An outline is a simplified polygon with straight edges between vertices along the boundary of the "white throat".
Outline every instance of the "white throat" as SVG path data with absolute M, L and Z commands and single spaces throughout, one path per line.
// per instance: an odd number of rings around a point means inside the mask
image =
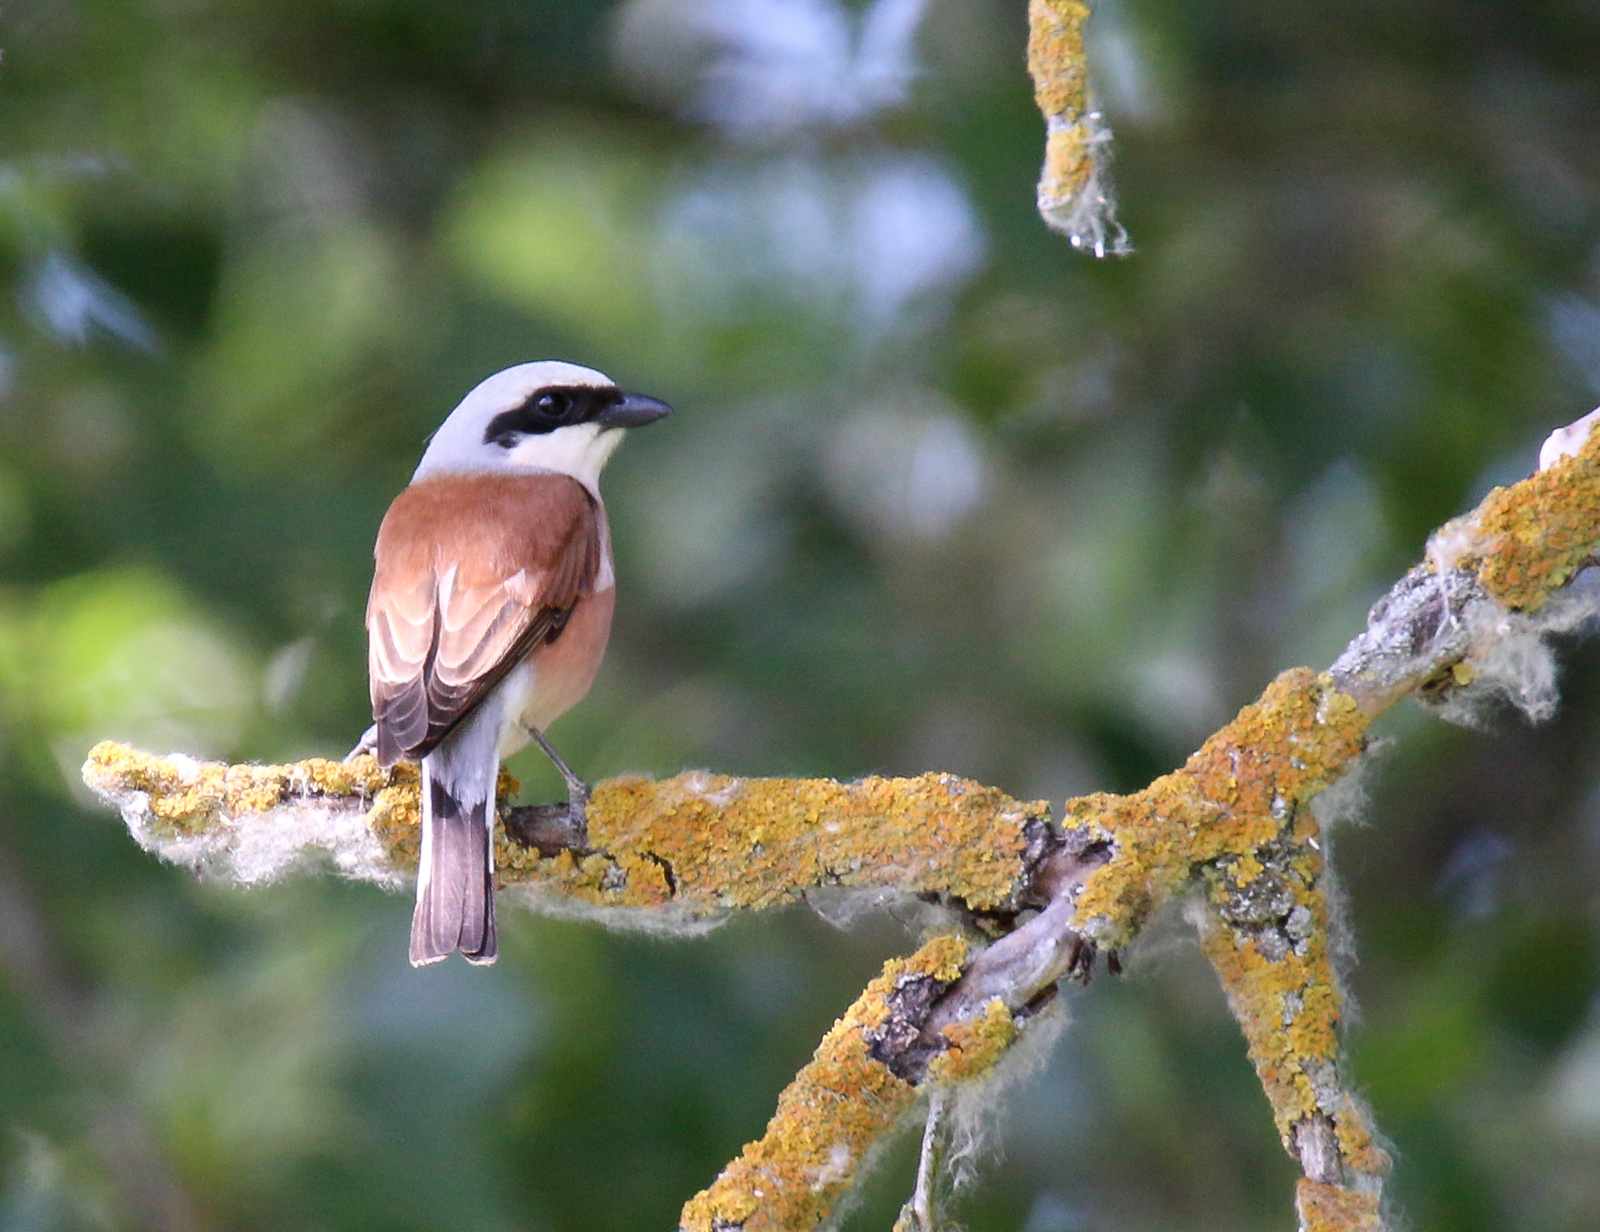
M 562 427 L 546 434 L 525 437 L 504 456 L 509 469 L 526 469 L 566 474 L 576 479 L 598 498 L 599 476 L 608 460 L 621 443 L 625 431 L 616 428 L 604 429 L 592 422 Z

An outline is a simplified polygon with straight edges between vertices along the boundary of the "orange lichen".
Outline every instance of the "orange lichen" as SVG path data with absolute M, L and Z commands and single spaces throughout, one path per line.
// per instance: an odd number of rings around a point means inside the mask
M 378 792 L 366 814 L 366 819 L 374 834 L 380 841 L 397 867 L 409 870 L 416 868 L 419 856 L 421 821 L 420 776 L 414 766 L 399 765 L 394 768 L 391 784 Z
M 1381 1232 L 1380 1199 L 1377 1194 L 1356 1191 L 1303 1178 L 1296 1185 L 1296 1203 L 1300 1232 Z
M 1600 545 L 1600 433 L 1591 433 L 1580 450 L 1513 486 L 1493 489 L 1474 512 L 1438 531 L 1434 542 L 1460 545 L 1456 563 L 1473 568 L 1486 591 L 1511 610 L 1537 611 L 1551 594 L 1567 582 Z
M 1341 1001 L 1329 953 L 1328 907 L 1318 824 L 1307 805 L 1310 799 L 1347 769 L 1363 749 L 1370 717 L 1326 676 L 1300 668 L 1284 674 L 1174 773 L 1127 798 L 1100 796 L 1068 803 L 1068 820 L 1113 843 L 1113 856 L 1085 884 L 1076 907 L 1079 926 L 1104 942 L 1117 944 L 1131 937 L 1154 908 L 1200 877 L 1212 912 L 1201 939 L 1239 1021 L 1285 1146 L 1293 1155 L 1295 1126 L 1310 1116 L 1325 1116 L 1332 1122 L 1345 1158 L 1356 1169 L 1380 1174 L 1386 1167 L 1358 1105 L 1337 1086 Z
M 1368 1111 L 1351 1095 L 1346 1091 L 1341 1094 L 1338 1112 L 1332 1117 L 1342 1157 L 1348 1166 L 1356 1172 L 1374 1177 L 1384 1176 L 1392 1169 L 1393 1161 L 1388 1153 L 1376 1143 Z
M 941 1032 L 950 1047 L 933 1058 L 929 1065 L 928 1076 L 931 1081 L 951 1084 L 969 1081 L 986 1073 L 997 1063 L 1017 1037 L 1017 1025 L 1010 1011 L 998 997 L 986 1003 L 983 1014 L 945 1026 Z
M 1038 198 L 1046 208 L 1076 199 L 1086 186 L 1093 171 L 1090 134 L 1085 126 L 1077 124 L 1066 127 L 1053 128 L 1047 133 L 1045 156 L 1038 189 Z
M 1262 955 L 1253 944 L 1231 945 L 1228 928 L 1220 924 L 1202 933 L 1202 948 L 1217 970 L 1248 1043 L 1249 1053 L 1273 1110 L 1275 1121 L 1286 1147 L 1293 1153 L 1293 1125 L 1318 1111 L 1317 1095 L 1307 1068 L 1312 1063 L 1333 1064 L 1337 1053 L 1338 1002 L 1328 984 L 1324 948 L 1319 937 L 1304 957 L 1292 954 L 1275 962 Z M 1290 997 L 1306 999 L 1304 1008 L 1288 1016 L 1284 1010 Z
M 598 854 L 579 859 L 565 852 L 551 859 L 506 843 L 498 851 L 504 881 L 526 882 L 599 906 L 653 907 L 669 902 L 701 914 L 771 906 L 817 886 L 897 886 L 912 892 L 947 893 L 982 911 L 1013 903 L 1025 878 L 1026 824 L 1048 816 L 1044 802 L 1018 803 L 997 791 L 951 775 L 929 774 L 913 779 L 870 778 L 850 785 L 827 780 L 744 779 L 693 772 L 662 781 L 631 777 L 598 784 L 589 807 L 589 841 Z
M 1341 1007 L 1327 951 L 1326 901 L 1320 888 L 1290 877 L 1288 888 L 1295 906 L 1310 909 L 1309 936 L 1277 953 L 1266 951 L 1249 929 L 1235 930 L 1218 918 L 1201 932 L 1202 948 L 1219 974 L 1231 1007 L 1246 1037 L 1250 1058 L 1258 1073 L 1286 1147 L 1293 1151 L 1292 1131 L 1296 1122 L 1321 1112 L 1311 1070 L 1334 1066 L 1338 1050 L 1337 1029 Z M 1226 895 L 1225 882 L 1219 881 L 1209 895 L 1214 907 Z
M 686 1203 L 679 1223 L 684 1232 L 710 1232 L 732 1226 L 747 1232 L 802 1232 L 819 1224 L 850 1184 L 869 1149 L 914 1105 L 918 1089 L 871 1055 L 871 1034 L 891 1016 L 890 997 L 909 980 L 928 976 L 947 984 L 959 976 L 968 947 L 959 937 L 936 936 L 908 958 L 892 960 L 825 1036 L 813 1057 L 784 1091 L 762 1138 L 747 1145 L 711 1186 Z
M 1286 1142 L 1296 1122 L 1314 1113 L 1330 1117 L 1351 1166 L 1377 1172 L 1382 1161 L 1357 1105 L 1345 1096 L 1332 1109 L 1319 1106 L 1316 1075 L 1335 1073 L 1339 1003 L 1327 954 L 1326 913 L 1314 824 L 1303 804 L 1361 752 L 1368 717 L 1325 676 L 1303 669 L 1286 673 L 1177 771 L 1130 798 L 1092 796 L 1069 805 L 1071 819 L 1113 845 L 1112 859 L 1087 878 L 1076 911 L 1084 930 L 1105 942 L 1131 937 L 1152 908 L 1203 874 L 1215 899 L 1288 884 L 1315 927 L 1293 953 L 1268 955 L 1219 922 L 1205 942 L 1229 992 Z M 550 856 L 501 841 L 499 879 L 603 906 L 680 908 L 697 915 L 768 906 L 819 885 L 874 885 L 955 895 L 977 910 L 1013 905 L 1028 876 L 1029 826 L 1043 825 L 1046 809 L 949 775 L 843 784 L 818 780 L 742 779 L 691 772 L 659 783 L 634 777 L 599 784 L 590 805 L 588 853 Z M 865 1033 L 883 1025 L 899 982 L 922 975 L 953 982 L 965 957 L 965 943 L 945 937 L 889 967 L 829 1034 L 782 1100 L 766 1134 L 685 1209 L 684 1227 L 805 1228 L 817 1223 L 852 1179 L 867 1149 L 911 1105 L 917 1090 L 873 1057 Z M 370 758 L 279 767 L 226 767 L 152 757 L 105 744 L 85 768 L 91 782 L 146 793 L 151 813 L 174 830 L 192 833 L 308 795 L 350 796 L 396 868 L 415 864 L 419 789 L 414 767 L 383 773 Z M 997 998 L 982 1013 L 943 1029 L 949 1047 L 930 1060 L 927 1081 L 958 1084 L 985 1074 L 1013 1043 L 1017 1024 Z
M 1254 867 L 1247 882 L 1235 872 L 1246 860 L 1224 860 L 1210 870 L 1205 881 L 1210 911 L 1201 932 L 1202 949 L 1217 970 L 1286 1149 L 1296 1155 L 1295 1129 L 1309 1117 L 1323 1117 L 1332 1125 L 1343 1161 L 1357 1173 L 1382 1177 L 1391 1165 L 1387 1155 L 1375 1145 L 1365 1111 L 1340 1084 L 1338 1030 L 1343 1005 L 1330 958 L 1326 870 L 1319 846 L 1320 827 L 1310 810 L 1299 806 L 1264 860 L 1249 858 Z
M 1300 667 L 1283 673 L 1229 724 L 1211 737 L 1184 767 L 1131 796 L 1092 795 L 1068 802 L 1066 820 L 1112 842 L 1114 858 L 1090 875 L 1077 901 L 1076 926 L 1103 944 L 1120 945 L 1131 939 L 1151 911 L 1191 881 L 1199 867 L 1226 857 L 1245 858 L 1275 838 L 1294 809 L 1339 776 L 1362 750 L 1369 719 L 1350 697 L 1336 691 L 1330 678 Z

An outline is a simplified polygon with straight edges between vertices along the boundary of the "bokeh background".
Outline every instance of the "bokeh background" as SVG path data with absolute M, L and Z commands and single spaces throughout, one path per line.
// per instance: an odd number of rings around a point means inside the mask
M 611 654 L 593 696 L 553 733 L 580 770 L 856 775 L 949 769 L 1033 798 L 1137 787 L 1175 764 L 1283 666 L 1328 663 L 1435 525 L 1531 467 L 1541 437 L 1600 398 L 1600 6 L 1590 0 L 1102 0 L 1091 45 L 1135 257 L 1096 264 L 1044 229 L 1032 209 L 1042 133 L 1023 68 L 1024 0 L 12 0 L 0 22 L 0 888 L 0 1232 L 94 1229 L 658 1230 L 764 1122 L 778 1090 L 876 965 L 911 942 L 893 909 L 836 925 L 800 908 L 669 941 L 513 914 L 494 969 L 406 967 L 407 901 L 320 875 L 244 893 L 153 862 L 76 783 L 85 749 L 103 736 L 234 760 L 343 753 L 366 725 L 362 614 L 376 524 L 438 421 L 474 382 L 510 362 L 559 355 L 675 403 L 677 418 L 632 438 L 607 475 L 623 598 Z M 1417 1229 L 1563 1232 L 1600 1227 L 1600 643 L 1564 646 L 1565 709 L 1537 730 L 1509 711 L 1468 732 L 1412 708 L 1391 717 L 1338 850 L 1356 948 L 1354 1068 L 1399 1156 L 1394 1189 Z M 959 1209 L 973 1232 L 1289 1228 L 1292 1175 L 1211 974 L 1172 920 L 1110 977 L 1069 998 L 1073 1024 L 994 1107 L 982 1178 Z M 913 1144 L 904 1139 L 865 1187 L 846 1229 L 885 1229 L 911 1183 Z M 559 795 L 556 779 L 526 757 L 515 764 L 529 798 Z

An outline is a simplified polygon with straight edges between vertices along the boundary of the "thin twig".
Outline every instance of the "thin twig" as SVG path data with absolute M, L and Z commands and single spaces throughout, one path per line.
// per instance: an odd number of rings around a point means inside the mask
M 944 1174 L 943 1159 L 947 1142 L 947 1118 L 950 1093 L 947 1088 L 937 1087 L 929 1095 L 914 1191 L 909 1206 L 916 1232 L 940 1232 L 940 1221 L 938 1217 L 936 1187 Z

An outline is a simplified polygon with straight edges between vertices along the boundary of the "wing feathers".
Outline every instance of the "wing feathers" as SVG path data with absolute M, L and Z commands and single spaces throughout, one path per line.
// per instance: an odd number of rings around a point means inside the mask
M 424 757 L 503 676 L 542 642 L 558 636 L 575 604 L 595 586 L 604 549 L 603 514 L 586 488 L 568 476 L 552 474 L 445 475 L 417 481 L 400 494 L 385 517 L 377 542 L 375 576 L 367 612 L 370 682 L 381 762 Z

